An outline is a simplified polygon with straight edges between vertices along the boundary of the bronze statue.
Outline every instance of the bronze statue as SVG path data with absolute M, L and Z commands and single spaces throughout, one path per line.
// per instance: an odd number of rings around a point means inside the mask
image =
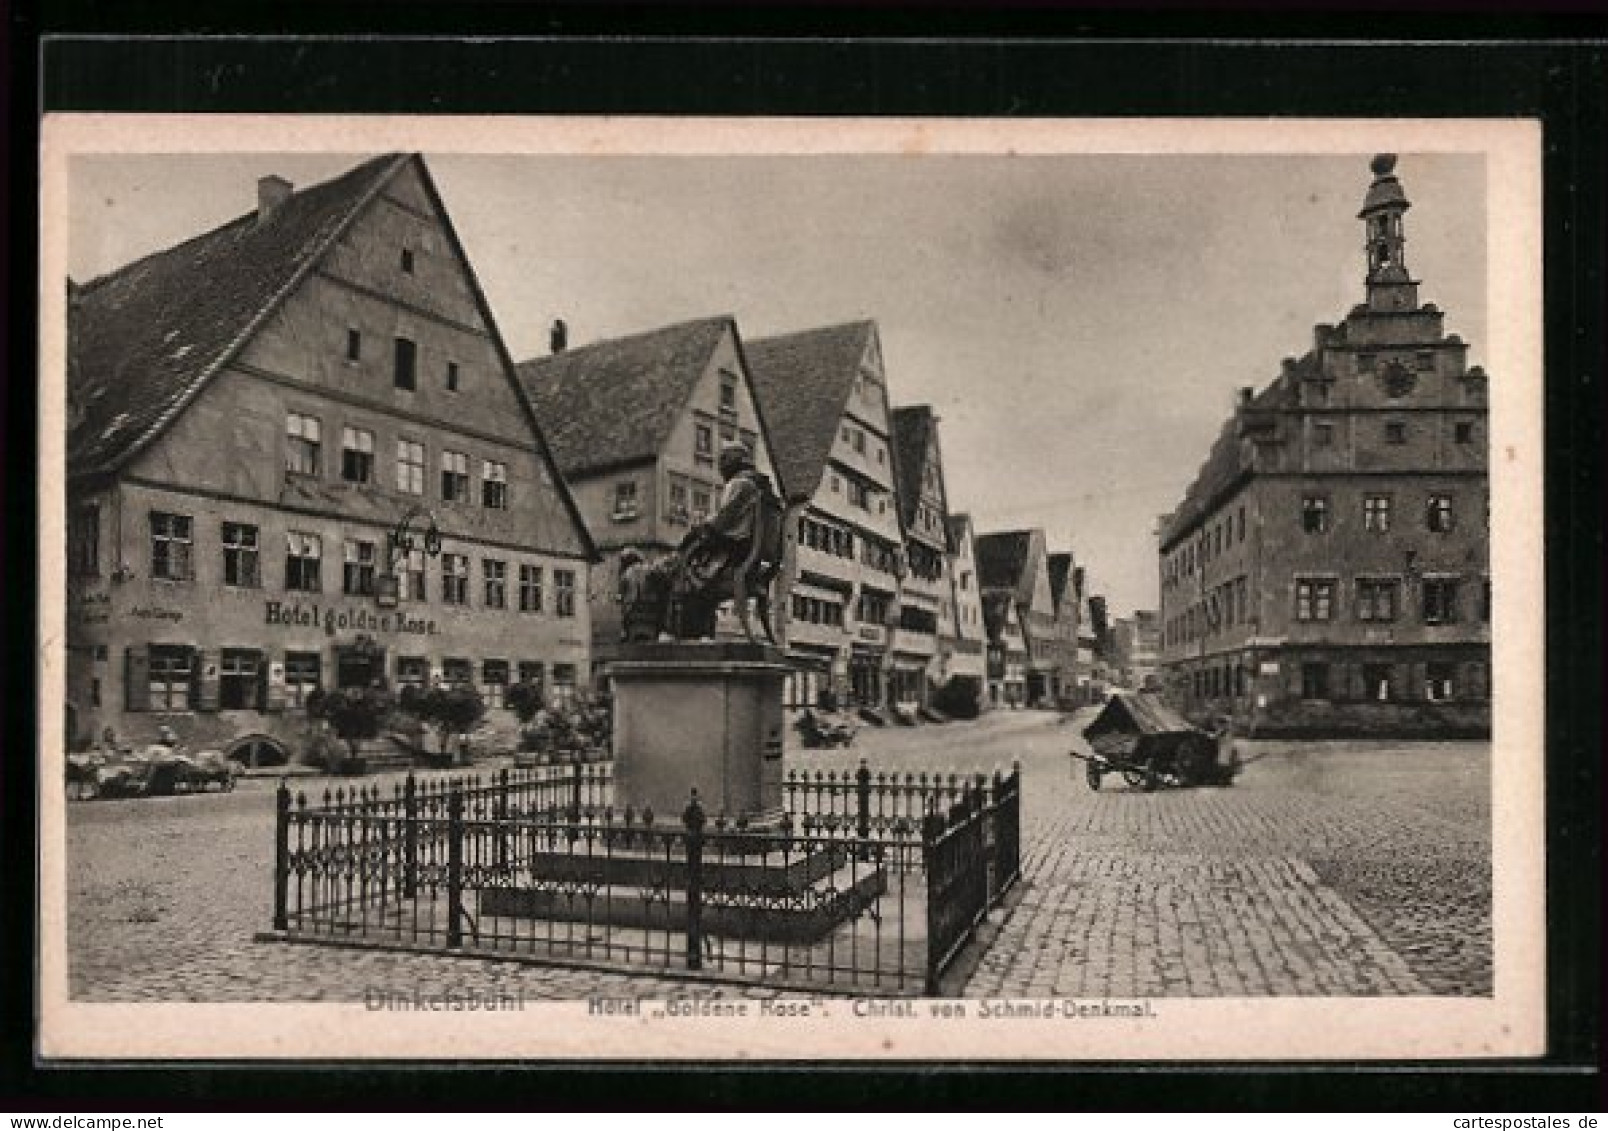
M 723 445 L 718 464 L 725 483 L 718 512 L 693 526 L 674 553 L 649 565 L 634 548 L 622 552 L 618 598 L 622 606 L 622 640 L 631 641 L 655 640 L 667 635 L 679 640 L 713 638 L 719 604 L 730 599 L 749 643 L 755 642 L 748 602 L 752 598 L 767 641 L 776 643 L 770 618 L 771 588 L 782 564 L 784 507 L 768 477 L 756 469 L 748 445 L 734 442 Z

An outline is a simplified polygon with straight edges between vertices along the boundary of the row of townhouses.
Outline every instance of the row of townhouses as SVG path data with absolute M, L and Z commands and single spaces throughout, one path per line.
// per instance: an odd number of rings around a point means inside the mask
M 1049 702 L 1074 695 L 1091 599 L 1070 554 L 1049 554 L 1041 530 L 977 535 L 967 515 L 951 512 L 935 413 L 927 406 L 892 407 L 876 324 L 866 321 L 747 342 L 732 317 L 713 317 L 571 349 L 563 322 L 553 323 L 550 354 L 515 364 L 422 157 L 394 154 L 299 192 L 277 176 L 259 182 L 257 208 L 226 225 L 68 290 L 68 738 L 81 744 L 111 728 L 122 740 L 147 741 L 165 724 L 194 744 L 295 746 L 311 687 L 473 684 L 496 712 L 512 683 L 533 681 L 555 702 L 604 685 L 621 637 L 617 585 L 622 550 L 665 553 L 718 504 L 720 445 L 742 441 L 788 503 L 788 549 L 778 627 L 792 668 L 789 705 L 837 704 L 911 720 L 940 702 L 972 707 Z

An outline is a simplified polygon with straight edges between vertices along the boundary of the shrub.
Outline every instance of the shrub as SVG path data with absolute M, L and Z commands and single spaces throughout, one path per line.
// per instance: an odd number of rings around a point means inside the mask
M 380 722 L 394 707 L 394 697 L 383 687 L 376 686 L 367 688 L 347 688 L 324 692 L 318 689 L 308 695 L 307 706 L 309 716 L 326 721 L 341 740 L 347 743 L 351 760 L 356 761 L 358 744 L 364 739 L 375 737 L 379 732 Z
M 974 719 L 978 717 L 981 691 L 981 681 L 975 677 L 955 675 L 951 677 L 932 697 L 933 706 L 944 714 L 957 719 Z

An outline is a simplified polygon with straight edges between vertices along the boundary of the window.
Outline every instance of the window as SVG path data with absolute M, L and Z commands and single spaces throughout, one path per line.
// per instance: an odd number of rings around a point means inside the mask
M 151 550 L 151 573 L 154 578 L 169 580 L 189 580 L 193 577 L 192 560 L 192 521 L 191 516 L 152 511 L 150 518 L 152 543 Z
M 1392 445 L 1400 445 L 1406 443 L 1406 425 L 1402 422 L 1386 422 L 1385 427 L 1385 442 Z
M 69 521 L 68 540 L 69 570 L 73 576 L 93 576 L 98 574 L 99 506 L 88 505 L 75 508 Z
M 411 249 L 403 248 L 400 253 L 400 267 L 403 272 L 410 274 L 414 273 L 414 254 Z
M 353 427 L 344 427 L 342 437 L 342 478 L 348 482 L 369 483 L 373 477 L 374 451 L 374 435 L 372 431 Z
M 424 445 L 419 442 L 399 438 L 397 442 L 397 457 L 396 480 L 397 489 L 403 493 L 422 495 L 424 490 L 425 462 Z
M 853 432 L 852 439 L 852 445 L 855 451 L 860 454 L 864 454 L 866 447 L 866 436 L 863 431 L 858 429 Z
M 1309 534 L 1326 532 L 1329 528 L 1329 516 L 1328 499 L 1324 496 L 1305 496 L 1302 500 L 1301 522 L 1303 531 Z
M 575 603 L 576 599 L 575 587 L 576 575 L 573 570 L 555 569 L 553 578 L 555 589 L 555 614 L 562 618 L 574 617 L 576 613 Z
M 318 418 L 304 414 L 292 412 L 287 414 L 286 432 L 287 436 L 287 470 L 293 473 L 314 476 L 319 474 L 321 439 L 321 425 Z
M 720 437 L 723 443 L 731 443 L 736 441 L 738 437 L 738 431 L 736 425 L 731 420 L 723 420 L 719 426 Z
M 1394 579 L 1360 578 L 1357 582 L 1357 620 L 1367 622 L 1390 622 L 1397 619 L 1399 604 L 1400 582 Z
M 457 392 L 460 388 L 460 367 L 456 361 L 448 361 L 446 372 L 446 390 L 452 392 Z
M 505 660 L 486 659 L 482 663 L 482 693 L 488 708 L 500 708 L 504 706 L 506 689 L 509 682 L 509 663 Z
M 417 347 L 413 341 L 399 336 L 395 339 L 394 360 L 394 386 L 399 389 L 413 391 L 416 387 Z
M 1450 532 L 1453 527 L 1453 501 L 1451 495 L 1439 494 L 1431 494 L 1427 500 L 1426 515 L 1426 526 L 1431 532 L 1444 533 Z
M 414 549 L 409 551 L 398 560 L 401 571 L 399 578 L 399 599 L 421 602 L 427 600 L 425 554 L 422 549 Z
M 848 499 L 851 505 L 868 510 L 870 509 L 871 491 L 867 485 L 857 480 L 852 479 L 848 481 Z
M 487 509 L 508 510 L 507 464 L 499 461 L 484 460 L 482 470 L 482 505 Z
M 1236 602 L 1238 606 L 1240 623 L 1248 623 L 1248 579 L 1242 576 L 1235 581 Z
M 1433 351 L 1419 351 L 1415 353 L 1415 368 L 1420 371 L 1432 371 L 1435 367 L 1435 360 Z
M 517 666 L 518 682 L 532 684 L 538 688 L 542 687 L 544 680 L 544 665 L 538 661 L 520 661 Z
M 722 372 L 720 378 L 719 407 L 722 413 L 728 413 L 735 414 L 737 410 L 737 380 L 734 374 Z
M 149 649 L 148 685 L 149 691 L 148 709 L 155 711 L 181 711 L 190 709 L 191 691 L 194 671 L 193 650 L 186 646 L 152 645 Z
M 712 465 L 714 460 L 714 452 L 713 429 L 709 424 L 700 422 L 695 425 L 695 438 L 694 457 L 696 463 Z
M 242 588 L 259 588 L 261 584 L 259 554 L 259 531 L 255 525 L 225 522 L 222 525 L 222 536 L 224 567 L 224 582 L 227 586 Z
M 442 600 L 445 605 L 467 605 L 468 556 L 462 554 L 450 553 L 443 553 L 441 557 L 442 567 Z
M 444 502 L 457 502 L 466 501 L 469 496 L 468 456 L 462 452 L 443 451 L 441 458 L 441 496 Z
M 1381 533 L 1389 531 L 1390 525 L 1391 497 L 1387 495 L 1365 495 L 1363 502 L 1364 531 Z
M 254 650 L 224 649 L 221 656 L 219 691 L 219 709 L 224 710 L 261 710 L 263 690 L 261 653 Z
M 862 623 L 872 625 L 887 625 L 891 603 L 888 595 L 871 590 L 862 588 L 856 611 L 856 617 Z
M 1426 665 L 1425 695 L 1429 701 L 1446 701 L 1455 698 L 1455 665 L 1444 662 L 1431 662 Z
M 345 357 L 347 361 L 356 362 L 361 360 L 362 346 L 362 335 L 356 328 L 349 328 L 347 332 Z
M 1458 580 L 1453 578 L 1425 578 L 1422 587 L 1422 611 L 1424 624 L 1454 623 L 1457 619 Z
M 689 508 L 688 499 L 688 488 L 685 482 L 672 478 L 669 483 L 665 517 L 667 522 L 684 523 L 688 521 Z
M 692 507 L 691 518 L 696 522 L 707 518 L 711 511 L 711 493 L 707 487 L 695 487 L 692 492 Z
M 1481 621 L 1488 624 L 1491 620 L 1492 598 L 1491 580 L 1487 578 L 1483 580 L 1481 591 Z
M 1362 669 L 1364 698 L 1369 701 L 1388 702 L 1392 697 L 1391 667 L 1387 664 L 1364 664 Z
M 292 706 L 301 707 L 305 705 L 307 694 L 319 685 L 321 680 L 321 658 L 318 652 L 287 652 L 285 656 L 285 678 L 287 699 Z
M 1459 445 L 1467 445 L 1473 443 L 1474 425 L 1470 422 L 1455 422 L 1454 427 L 1454 441 Z
M 1301 695 L 1304 700 L 1327 700 L 1329 696 L 1329 665 L 1322 663 L 1304 663 L 1301 667 Z
M 576 688 L 576 666 L 572 664 L 554 664 L 552 670 L 553 683 L 552 694 L 552 701 L 555 705 L 566 708 L 574 702 Z
M 399 657 L 397 671 L 398 683 L 404 686 L 410 686 L 423 690 L 430 682 L 430 664 L 428 659 L 423 657 Z
M 1332 446 L 1334 437 L 1334 427 L 1332 423 L 1323 422 L 1314 424 L 1313 429 L 1314 445 L 1321 447 L 1327 447 Z
M 630 521 L 634 520 L 639 516 L 636 480 L 623 480 L 615 484 L 615 495 L 612 519 L 617 522 Z
M 472 683 L 472 665 L 469 660 L 460 658 L 447 658 L 442 661 L 442 683 L 449 688 L 464 687 Z
M 343 592 L 349 595 L 373 595 L 376 561 L 376 547 L 374 542 L 349 539 L 344 541 Z
M 1374 372 L 1376 365 L 1376 355 L 1372 353 L 1358 353 L 1356 356 L 1357 369 L 1359 373 L 1369 373 Z
M 1243 505 L 1238 508 L 1238 540 L 1243 541 L 1246 535 L 1246 515 L 1245 508 Z
M 1327 621 L 1332 620 L 1336 583 L 1333 579 L 1296 579 L 1296 620 L 1304 622 Z
M 322 539 L 317 535 L 292 531 L 287 533 L 287 547 L 285 573 L 285 588 L 292 591 L 317 592 L 321 591 L 321 573 Z
M 507 579 L 507 562 L 491 559 L 482 559 L 484 602 L 485 608 L 502 609 L 507 607 L 506 593 Z
M 543 567 L 537 565 L 521 564 L 519 570 L 519 611 L 529 613 L 541 613 L 543 604 Z

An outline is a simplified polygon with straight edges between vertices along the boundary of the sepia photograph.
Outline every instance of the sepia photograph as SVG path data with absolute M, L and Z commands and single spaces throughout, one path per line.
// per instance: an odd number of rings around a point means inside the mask
M 1539 130 L 1533 122 L 1378 120 L 1291 122 L 329 118 L 49 115 L 41 158 L 41 1051 L 60 1057 L 425 1057 L 1117 1060 L 1523 1056 L 1545 1051 Z

